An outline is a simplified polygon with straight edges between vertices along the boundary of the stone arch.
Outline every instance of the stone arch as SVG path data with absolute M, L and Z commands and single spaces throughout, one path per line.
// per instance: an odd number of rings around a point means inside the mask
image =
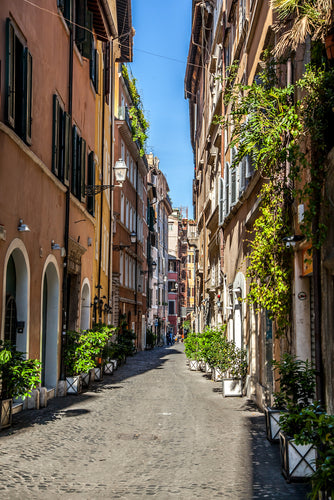
M 28 355 L 29 341 L 29 328 L 30 296 L 30 269 L 28 253 L 22 240 L 17 238 L 12 241 L 7 250 L 4 261 L 3 286 L 2 321 L 1 328 L 1 338 L 5 339 L 6 317 L 6 301 L 7 291 L 11 288 L 10 294 L 15 299 L 16 315 L 18 326 L 16 336 L 16 347 L 18 351 L 22 351 Z M 15 271 L 15 286 L 9 285 L 9 274 L 8 264 L 13 263 Z
M 80 329 L 84 330 L 89 328 L 90 326 L 91 299 L 91 293 L 90 286 L 88 278 L 84 278 L 81 291 L 81 300 L 80 323 Z
M 40 357 L 42 364 L 42 385 L 51 388 L 56 387 L 58 376 L 58 351 L 59 329 L 60 293 L 60 282 L 58 266 L 56 259 L 53 255 L 49 255 L 45 263 L 42 276 L 41 289 L 41 325 L 40 348 Z

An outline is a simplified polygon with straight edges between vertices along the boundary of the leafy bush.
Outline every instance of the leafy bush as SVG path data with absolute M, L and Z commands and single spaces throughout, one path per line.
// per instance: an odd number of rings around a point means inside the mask
M 1 390 L 0 395 L 1 399 L 17 398 L 21 397 L 23 398 L 27 397 L 36 386 L 41 383 L 40 376 L 41 364 L 39 360 L 29 359 L 25 359 L 25 353 L 16 350 L 14 345 L 7 341 L 0 341 L 0 370 Z
M 201 359 L 200 346 L 200 334 L 193 332 L 189 332 L 191 333 L 188 333 L 187 337 L 184 341 L 185 349 L 185 353 L 188 359 L 199 360 Z

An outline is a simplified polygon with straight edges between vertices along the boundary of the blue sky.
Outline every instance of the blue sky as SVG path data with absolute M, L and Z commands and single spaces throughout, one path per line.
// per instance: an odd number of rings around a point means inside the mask
M 147 152 L 153 152 L 160 160 L 160 167 L 168 180 L 173 207 L 188 207 L 188 218 L 193 217 L 192 200 L 193 156 L 190 142 L 188 101 L 184 99 L 184 79 L 191 32 L 191 16 L 192 0 L 186 0 L 132 0 L 132 24 L 136 31 L 134 39 L 134 54 L 133 61 L 130 65 L 133 75 L 137 80 L 137 87 L 141 96 L 146 116 L 150 124 L 149 137 L 147 143 Z

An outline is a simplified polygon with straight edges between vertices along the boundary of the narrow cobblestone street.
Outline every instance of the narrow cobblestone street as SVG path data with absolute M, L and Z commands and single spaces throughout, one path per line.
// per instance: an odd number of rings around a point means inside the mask
M 200 372 L 189 372 L 181 343 L 171 347 L 142 352 L 131 358 L 111 376 L 94 385 L 91 390 L 81 395 L 50 400 L 48 408 L 23 412 L 14 416 L 13 427 L 0 435 L 0 499 L 45 499 L 72 498 L 139 499 L 153 497 L 160 499 L 210 499 L 217 498 L 241 500 L 266 498 L 271 499 L 305 499 L 308 488 L 303 484 L 287 484 L 280 473 L 279 450 L 265 439 L 264 416 L 245 398 L 222 398 L 221 384 L 213 382 Z

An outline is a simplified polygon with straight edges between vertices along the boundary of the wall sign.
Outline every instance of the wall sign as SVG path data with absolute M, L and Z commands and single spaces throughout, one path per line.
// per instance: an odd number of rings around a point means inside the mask
M 298 299 L 301 300 L 306 300 L 307 298 L 307 294 L 304 292 L 302 291 L 298 293 Z

